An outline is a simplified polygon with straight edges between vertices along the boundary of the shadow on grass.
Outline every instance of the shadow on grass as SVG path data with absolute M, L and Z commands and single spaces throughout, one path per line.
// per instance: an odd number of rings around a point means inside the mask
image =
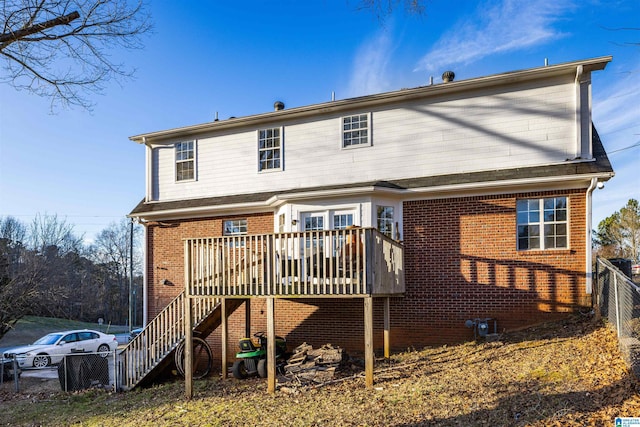
M 475 410 L 468 413 L 445 418 L 436 418 L 426 415 L 420 420 L 410 423 L 395 424 L 395 427 L 442 426 L 486 426 L 498 427 L 505 426 L 544 425 L 555 425 L 554 422 L 561 422 L 557 425 L 565 425 L 562 421 L 571 421 L 571 425 L 601 425 L 590 419 L 596 412 L 620 405 L 626 400 L 638 396 L 638 383 L 635 377 L 628 376 L 610 385 L 594 390 L 549 394 L 545 394 L 537 392 L 529 393 L 525 392 L 504 398 L 494 407 Z M 610 420 L 601 420 L 607 414 L 600 414 L 596 418 L 613 425 L 615 416 L 626 417 L 638 416 L 638 414 L 615 413 Z M 517 386 L 526 389 L 526 382 Z M 469 398 L 474 398 L 472 392 Z

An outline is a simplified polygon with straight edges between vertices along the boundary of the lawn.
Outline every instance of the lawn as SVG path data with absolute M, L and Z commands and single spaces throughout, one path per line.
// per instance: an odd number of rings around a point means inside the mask
M 361 375 L 317 387 L 299 386 L 294 382 L 280 383 L 276 395 L 266 394 L 266 380 L 220 380 L 216 377 L 195 382 L 195 397 L 190 400 L 184 399 L 184 383 L 177 381 L 125 393 L 115 393 L 93 390 L 71 394 L 59 392 L 45 392 L 16 395 L 4 390 L 0 392 L 0 425 L 45 425 L 194 426 L 484 426 L 613 426 L 616 416 L 640 416 L 640 399 L 637 381 L 622 360 L 614 333 L 602 323 L 589 318 L 581 317 L 503 335 L 499 342 L 466 344 L 430 348 L 396 354 L 388 361 L 376 361 L 375 388 L 366 389 Z
M 80 329 L 90 329 L 107 333 L 124 333 L 128 332 L 128 326 L 115 326 L 107 324 L 90 323 L 64 319 L 30 316 L 25 316 L 17 322 L 13 329 L 3 336 L 0 340 L 0 347 L 8 347 L 33 343 L 39 338 L 49 333 L 67 330 Z

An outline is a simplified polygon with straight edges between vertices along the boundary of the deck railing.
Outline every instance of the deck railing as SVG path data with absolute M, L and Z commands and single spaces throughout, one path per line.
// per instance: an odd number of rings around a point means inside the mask
M 257 296 L 279 296 L 283 297 L 388 295 L 404 293 L 403 249 L 401 244 L 388 238 L 374 229 L 352 228 L 354 229 L 329 230 L 185 239 L 185 274 L 187 293 L 192 296 L 246 297 Z
M 121 366 L 119 372 L 119 381 L 120 387 L 127 390 L 134 387 L 161 362 L 184 340 L 185 335 L 184 322 L 185 292 L 182 292 L 173 300 L 144 328 L 142 332 L 130 341 L 120 354 Z M 199 298 L 192 303 L 193 311 L 194 327 L 204 320 L 215 310 L 219 303 L 219 298 Z

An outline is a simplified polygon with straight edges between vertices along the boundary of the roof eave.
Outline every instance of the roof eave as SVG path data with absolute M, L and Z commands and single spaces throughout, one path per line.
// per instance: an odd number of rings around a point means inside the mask
M 189 137 L 200 134 L 226 129 L 273 122 L 275 120 L 289 120 L 359 108 L 367 108 L 389 103 L 441 95 L 493 86 L 508 84 L 539 78 L 543 76 L 548 77 L 570 73 L 574 73 L 577 68 L 582 66 L 583 72 L 602 70 L 612 59 L 611 55 L 596 58 L 498 74 L 463 80 L 442 84 L 432 85 L 334 101 L 253 115 L 165 130 L 130 136 L 130 140 L 142 144 L 162 141 L 179 137 Z
M 376 195 L 399 198 L 406 201 L 417 199 L 451 197 L 474 194 L 474 195 L 487 194 L 511 193 L 531 190 L 550 189 L 568 189 L 587 188 L 592 178 L 605 181 L 614 176 L 613 172 L 597 172 L 577 175 L 551 176 L 483 182 L 443 185 L 402 189 L 372 186 L 355 187 L 347 189 L 337 189 L 317 191 L 304 191 L 273 196 L 261 202 L 228 204 L 224 205 L 171 209 L 147 212 L 133 212 L 127 216 L 148 221 L 195 218 L 228 214 L 236 215 L 246 213 L 268 212 L 283 204 L 323 198 L 358 196 L 371 196 Z

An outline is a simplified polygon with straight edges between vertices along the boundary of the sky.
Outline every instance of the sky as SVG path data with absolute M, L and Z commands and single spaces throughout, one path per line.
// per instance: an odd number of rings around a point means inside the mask
M 56 108 L 52 114 L 50 101 L 0 82 L 0 217 L 12 216 L 29 225 L 36 215 L 55 215 L 73 225 L 75 232 L 89 242 L 112 223 L 122 220 L 144 196 L 145 147 L 128 140 L 133 135 L 213 121 L 216 115 L 223 119 L 272 111 L 275 100 L 291 108 L 340 99 L 426 85 L 432 75 L 437 84 L 444 70 L 454 70 L 458 80 L 543 66 L 545 58 L 552 64 L 611 55 L 613 60 L 604 71 L 592 73 L 593 119 L 617 175 L 593 195 L 593 225 L 623 207 L 630 198 L 640 198 L 640 0 L 505 0 L 448 2 L 439 0 L 424 0 L 424 14 L 409 14 L 401 6 L 383 19 L 361 6 L 360 0 L 278 1 L 254 1 L 232 2 L 193 0 L 188 2 L 153 1 L 149 5 L 154 27 L 143 39 L 143 49 L 129 51 L 116 47 L 108 53 L 114 60 L 136 70 L 133 79 L 107 83 L 102 94 L 90 95 L 94 109 Z

